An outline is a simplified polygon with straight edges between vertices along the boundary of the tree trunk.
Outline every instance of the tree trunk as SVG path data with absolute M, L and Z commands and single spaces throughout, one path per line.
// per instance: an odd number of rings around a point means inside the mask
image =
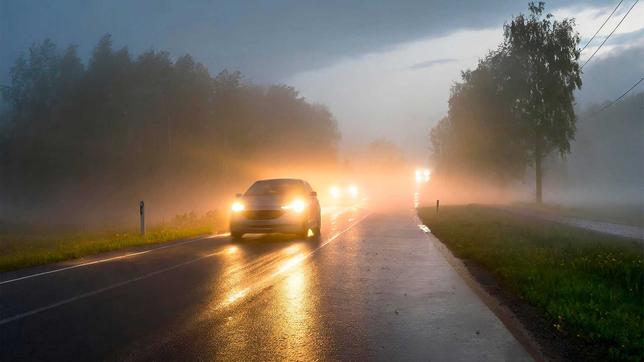
M 535 142 L 535 166 L 536 188 L 536 204 L 542 204 L 542 158 L 541 141 L 539 135 L 537 134 Z

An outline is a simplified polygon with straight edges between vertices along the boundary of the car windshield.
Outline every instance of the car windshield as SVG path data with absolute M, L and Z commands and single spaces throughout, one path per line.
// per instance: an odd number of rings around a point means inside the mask
M 266 180 L 264 181 L 257 181 L 247 190 L 246 195 L 255 196 L 283 195 L 292 194 L 302 194 L 305 190 L 304 186 L 300 180 Z

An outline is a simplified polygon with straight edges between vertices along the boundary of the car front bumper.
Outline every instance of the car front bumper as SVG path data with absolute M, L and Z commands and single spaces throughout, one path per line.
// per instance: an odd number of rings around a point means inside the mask
M 254 212 L 254 210 L 231 214 L 230 228 L 231 232 L 236 233 L 300 233 L 307 224 L 307 213 L 300 214 L 291 212 L 283 212 L 280 210 L 270 210 L 273 212 L 282 212 L 279 216 L 271 218 L 259 218 L 249 214 Z

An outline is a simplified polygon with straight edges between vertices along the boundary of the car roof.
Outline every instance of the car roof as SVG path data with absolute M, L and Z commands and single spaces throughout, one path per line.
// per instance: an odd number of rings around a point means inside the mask
M 313 190 L 309 183 L 306 181 L 302 179 L 292 178 L 276 178 L 272 179 L 261 179 L 254 182 L 253 184 L 266 182 L 267 183 L 273 183 L 277 184 L 282 183 L 297 183 L 302 184 L 305 188 L 309 190 Z
M 286 182 L 295 182 L 306 183 L 305 181 L 301 179 L 289 178 L 276 178 L 272 179 L 263 179 L 255 181 L 257 182 L 273 182 L 277 183 Z

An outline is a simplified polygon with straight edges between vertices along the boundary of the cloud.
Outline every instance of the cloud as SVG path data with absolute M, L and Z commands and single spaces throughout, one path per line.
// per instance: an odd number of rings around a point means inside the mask
M 433 67 L 433 66 L 443 64 L 456 62 L 459 60 L 455 58 L 437 58 L 439 59 L 434 59 L 414 64 L 409 67 L 409 69 L 414 70 Z
M 336 117 L 343 135 L 342 150 L 349 155 L 356 145 L 365 144 L 374 139 L 384 137 L 400 145 L 411 159 L 426 157 L 428 132 L 437 120 L 445 114 L 451 87 L 454 81 L 459 79 L 462 70 L 476 66 L 478 57 L 485 54 L 502 40 L 502 30 L 495 28 L 490 29 L 464 30 L 440 37 L 433 37 L 400 44 L 387 50 L 345 59 L 328 67 L 299 73 L 285 81 L 295 86 L 308 99 L 328 105 Z M 436 58 L 420 63 L 414 63 L 421 59 L 425 59 L 433 54 L 440 54 L 442 58 Z
M 499 27 L 513 14 L 527 11 L 527 0 L 464 0 L 452 1 L 428 0 L 377 0 L 352 2 L 343 0 L 277 0 L 269 1 L 199 0 L 186 1 L 130 0 L 0 0 L 0 81 L 21 51 L 25 51 L 33 43 L 49 37 L 60 45 L 78 44 L 81 53 L 87 57 L 103 33 L 111 33 L 117 46 L 127 45 L 133 53 L 152 48 L 167 50 L 174 56 L 189 53 L 215 73 L 223 68 L 238 69 L 254 81 L 279 81 L 299 72 L 328 66 L 346 58 L 368 53 L 384 51 L 402 43 L 429 37 L 441 37 L 459 30 Z M 549 10 L 572 0 L 548 0 Z M 599 0 L 575 0 L 586 2 Z
M 621 51 L 612 51 L 607 55 L 594 59 L 584 69 L 584 73 L 582 77 L 582 88 L 578 91 L 576 96 L 579 105 L 585 106 L 591 103 L 599 103 L 614 99 L 618 97 L 644 75 L 644 44 L 640 46 L 627 48 Z
M 379 137 L 385 137 L 401 145 L 408 155 L 426 156 L 428 131 L 447 112 L 450 87 L 460 79 L 461 71 L 476 66 L 478 59 L 497 47 L 503 38 L 502 23 L 488 28 L 456 31 L 439 37 L 429 36 L 423 39 L 401 43 L 383 50 L 352 57 L 346 57 L 330 66 L 298 73 L 285 81 L 295 86 L 310 100 L 327 104 L 338 120 L 343 136 L 343 150 L 348 153 L 352 144 L 369 141 Z M 624 23 L 606 43 L 584 70 L 582 90 L 577 93 L 578 104 L 584 105 L 590 102 L 614 99 L 633 84 L 633 76 L 644 74 L 642 58 L 642 23 L 635 21 Z M 612 8 L 581 4 L 574 12 L 569 9 L 550 9 L 557 16 L 576 16 L 582 33 L 592 35 Z M 582 55 L 589 56 L 606 35 L 602 32 Z
M 644 44 L 644 27 L 641 29 L 626 33 L 618 34 L 611 37 L 609 41 L 611 45 L 624 45 L 630 47 L 636 44 Z

